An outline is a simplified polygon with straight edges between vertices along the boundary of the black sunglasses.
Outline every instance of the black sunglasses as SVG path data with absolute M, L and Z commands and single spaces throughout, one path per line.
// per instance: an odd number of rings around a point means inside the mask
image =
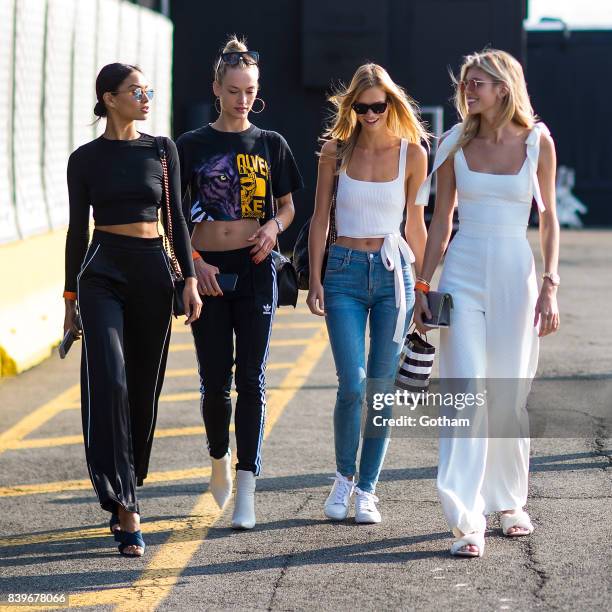
M 376 114 L 380 114 L 384 113 L 388 106 L 388 100 L 383 102 L 378 102 L 371 104 L 360 103 L 356 102 L 352 104 L 352 108 L 356 114 L 360 115 L 367 114 L 368 110 L 372 110 Z
M 241 60 L 247 65 L 257 65 L 259 62 L 259 53 L 256 51 L 245 51 L 243 52 L 229 52 L 221 54 L 221 61 L 231 66 L 236 66 Z

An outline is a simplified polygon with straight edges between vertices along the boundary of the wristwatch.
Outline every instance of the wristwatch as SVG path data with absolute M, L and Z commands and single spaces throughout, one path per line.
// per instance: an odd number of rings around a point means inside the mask
M 542 274 L 542 278 L 544 279 L 548 279 L 554 287 L 555 286 L 559 286 L 560 284 L 560 277 L 558 274 L 551 272 L 546 272 Z
M 279 233 L 282 233 L 284 231 L 284 227 L 281 221 L 277 217 L 273 217 L 273 219 L 276 223 L 278 227 L 279 231 Z

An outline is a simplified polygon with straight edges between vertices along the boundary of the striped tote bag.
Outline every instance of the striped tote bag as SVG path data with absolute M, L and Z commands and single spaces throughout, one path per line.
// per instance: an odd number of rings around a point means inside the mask
M 419 391 L 428 389 L 435 352 L 435 347 L 429 343 L 415 330 L 406 336 L 400 356 L 399 364 L 395 380 L 396 387 L 410 391 Z

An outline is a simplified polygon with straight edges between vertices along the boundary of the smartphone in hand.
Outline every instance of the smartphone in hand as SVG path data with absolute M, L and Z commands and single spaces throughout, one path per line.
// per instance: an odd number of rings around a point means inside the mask
M 230 292 L 234 291 L 236 287 L 238 279 L 238 273 L 219 273 L 216 275 L 216 279 L 219 286 L 223 293 Z
M 77 338 L 78 340 L 78 336 L 70 329 L 65 335 L 60 345 L 58 350 L 60 358 L 64 359 L 68 353 L 72 345 Z M 80 318 L 77 314 L 76 322 L 79 329 L 82 329 Z

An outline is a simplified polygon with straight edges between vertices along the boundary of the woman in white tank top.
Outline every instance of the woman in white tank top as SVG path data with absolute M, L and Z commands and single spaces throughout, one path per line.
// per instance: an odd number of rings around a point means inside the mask
M 421 279 L 417 279 L 414 317 L 418 329 L 425 331 L 421 317 L 429 314 L 426 295 L 432 275 L 449 241 L 455 200 L 458 195 L 459 229 L 446 254 L 439 290 L 452 293 L 454 304 L 450 327 L 440 331 L 440 375 L 442 385 L 467 386 L 487 393 L 485 410 L 478 412 L 469 436 L 451 430 L 440 438 L 437 486 L 444 513 L 456 539 L 450 553 L 459 556 L 483 556 L 487 513 L 499 512 L 503 534 L 510 537 L 529 535 L 534 528 L 523 507 L 526 503 L 529 459 L 529 440 L 518 426 L 525 424 L 527 392 L 537 367 L 539 338 L 559 329 L 559 313 L 556 299 L 559 229 L 555 209 L 555 146 L 544 123 L 536 123 L 520 64 L 506 52 L 489 50 L 465 58 L 455 101 L 463 122 L 448 131 L 437 152 L 432 173 L 437 171 L 436 205 L 427 243 Z M 533 256 L 525 234 L 534 197 L 538 205 L 541 240 L 545 271 L 539 293 Z M 430 177 L 419 192 L 416 203 L 427 204 Z
M 361 523 L 378 523 L 381 519 L 374 492 L 388 445 L 388 431 L 382 430 L 363 438 L 359 466 L 359 478 L 355 480 L 362 413 L 367 384 L 391 387 L 407 323 L 411 316 L 414 297 L 411 263 L 420 269 L 426 237 L 422 209 L 413 205 L 417 191 L 426 175 L 428 155 L 420 143 L 428 138 L 412 102 L 379 65 L 367 64 L 357 70 L 349 87 L 331 98 L 337 109 L 321 153 L 314 214 L 310 226 L 310 284 L 307 302 L 313 314 L 325 315 L 339 383 L 334 415 L 336 478 L 324 509 L 325 515 L 332 520 L 344 520 L 348 515 L 352 494 L 356 492 L 355 521 Z M 341 161 L 336 202 L 336 227 L 338 238 L 330 248 L 323 286 L 320 279 L 323 254 L 328 229 L 336 161 Z M 370 342 L 367 364 L 365 353 L 365 330 L 369 318 Z M 407 215 L 405 229 L 409 247 L 401 233 L 404 211 Z

